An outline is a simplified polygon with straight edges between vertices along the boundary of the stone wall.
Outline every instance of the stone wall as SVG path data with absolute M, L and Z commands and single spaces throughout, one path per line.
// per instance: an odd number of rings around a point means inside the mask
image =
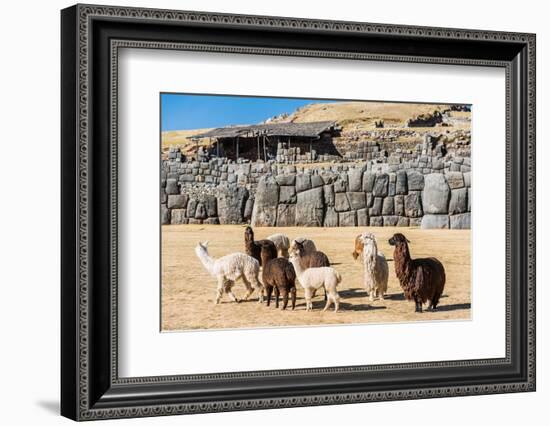
M 426 228 L 470 229 L 471 183 L 469 158 L 444 159 L 420 155 L 415 161 L 394 164 L 354 163 L 336 163 L 325 167 L 305 169 L 271 162 L 233 163 L 223 159 L 215 159 L 208 162 L 184 162 L 174 159 L 163 162 L 161 181 L 162 224 L 203 223 L 239 224 L 248 223 L 258 226 L 419 226 Z

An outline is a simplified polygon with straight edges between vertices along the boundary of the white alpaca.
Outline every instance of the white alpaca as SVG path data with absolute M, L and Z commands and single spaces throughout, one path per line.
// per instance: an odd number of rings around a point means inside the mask
M 281 233 L 277 233 L 267 237 L 267 239 L 272 241 L 275 245 L 277 249 L 279 257 L 283 257 L 288 258 L 289 254 L 288 251 L 290 246 L 290 242 L 287 236 Z
M 386 259 L 383 253 L 378 251 L 376 240 L 373 234 L 369 233 L 363 233 L 361 236 L 361 240 L 364 244 L 363 253 L 363 260 L 365 272 L 364 275 L 364 285 L 369 295 L 370 302 L 374 300 L 374 297 L 378 295 L 379 299 L 383 301 L 384 295 L 387 291 L 389 271 Z
M 237 279 L 241 278 L 247 290 L 244 300 L 247 300 L 256 288 L 259 293 L 259 302 L 263 302 L 263 287 L 258 279 L 259 269 L 259 262 L 254 258 L 243 253 L 234 253 L 215 259 L 208 254 L 208 242 L 197 244 L 195 250 L 196 254 L 208 272 L 217 279 L 217 290 L 215 303 L 219 305 L 224 291 L 234 302 L 240 302 L 231 290 Z
M 303 255 L 307 255 L 313 252 L 317 251 L 315 244 L 313 241 L 308 239 L 304 237 L 299 237 L 291 241 L 289 253 L 290 252 L 291 256 L 293 254 L 298 254 L 298 249 L 296 243 L 297 242 L 301 243 L 303 245 L 303 249 L 304 249 Z
M 306 270 L 301 267 L 298 256 L 291 254 L 289 260 L 293 265 L 300 284 L 304 289 L 306 302 L 306 311 L 312 310 L 312 298 L 316 290 L 325 286 L 327 297 L 327 301 L 323 310 L 326 311 L 333 302 L 335 306 L 334 312 L 337 312 L 339 308 L 339 295 L 336 289 L 341 280 L 340 274 L 333 267 L 318 267 L 310 268 Z

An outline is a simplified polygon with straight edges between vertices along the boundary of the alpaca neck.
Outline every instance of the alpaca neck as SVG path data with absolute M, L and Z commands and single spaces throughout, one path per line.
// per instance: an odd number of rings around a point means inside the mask
M 196 252 L 201 262 L 208 271 L 212 274 L 213 269 L 215 261 L 208 253 L 206 250 L 202 249 Z
M 408 247 L 406 244 L 399 244 L 394 251 L 394 256 L 393 254 L 395 265 L 396 273 L 399 278 L 404 278 L 408 276 L 410 271 L 410 267 L 411 259 Z
M 300 263 L 300 259 L 294 256 L 290 258 L 290 261 L 294 267 L 296 274 L 298 278 L 298 280 L 303 273 L 304 271 Z

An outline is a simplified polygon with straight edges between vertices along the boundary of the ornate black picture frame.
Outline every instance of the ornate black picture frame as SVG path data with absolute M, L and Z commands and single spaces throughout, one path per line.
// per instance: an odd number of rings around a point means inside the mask
M 62 339 L 61 414 L 75 420 L 83 420 L 240 410 L 529 391 L 535 391 L 535 35 L 530 34 L 314 20 L 85 5 L 77 5 L 61 11 L 62 41 L 62 149 L 62 267 L 61 300 Z M 421 363 L 263 371 L 182 376 L 119 378 L 117 362 L 117 85 L 117 52 L 120 47 L 171 49 L 367 60 L 501 67 L 506 71 L 506 204 L 506 354 L 505 358 Z

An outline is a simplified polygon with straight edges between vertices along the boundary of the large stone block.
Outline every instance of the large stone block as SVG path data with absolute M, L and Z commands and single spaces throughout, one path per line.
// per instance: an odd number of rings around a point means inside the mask
M 384 216 L 383 217 L 383 222 L 384 226 L 396 226 L 400 217 L 393 215 L 386 216 L 388 215 Z
M 422 191 L 424 187 L 424 177 L 422 174 L 415 170 L 408 170 L 407 173 L 407 177 L 408 191 Z
M 448 206 L 450 193 L 450 189 L 444 175 L 436 173 L 425 175 L 424 189 L 422 193 L 422 207 L 425 214 L 444 214 L 448 213 Z
M 409 218 L 401 216 L 399 216 L 398 221 L 396 225 L 396 226 L 401 227 L 408 227 L 409 225 Z
M 290 204 L 292 204 L 296 202 L 296 191 L 294 186 L 280 186 L 279 189 L 279 203 Z
M 393 215 L 394 213 L 394 198 L 392 197 L 387 197 L 383 199 L 382 211 L 382 215 L 388 216 L 389 215 Z
M 376 227 L 380 227 L 383 226 L 383 217 L 381 216 L 370 216 L 369 218 L 369 222 L 370 226 Z
M 296 213 L 296 226 L 323 226 L 324 210 L 324 200 L 323 189 L 322 187 L 318 187 L 297 194 Z
M 234 185 L 230 185 L 228 186 L 219 188 L 217 194 L 217 207 L 219 220 L 221 224 L 238 224 L 243 223 L 243 214 L 245 205 L 249 195 L 248 190 L 243 187 L 238 187 Z
M 341 212 L 350 210 L 350 207 L 348 199 L 346 195 L 346 193 L 340 192 L 335 194 L 335 200 L 334 204 L 336 212 Z
M 347 174 L 343 173 L 342 172 L 334 182 L 334 189 L 335 193 L 346 192 L 347 190 L 348 185 L 347 180 Z
M 335 227 L 339 226 L 338 218 L 338 214 L 333 207 L 329 207 L 326 209 L 323 226 L 326 227 Z
M 335 196 L 333 184 L 328 184 L 330 185 L 324 185 L 323 189 L 324 191 L 324 197 L 326 205 L 329 206 L 333 207 L 335 203 Z
M 421 229 L 449 229 L 449 216 L 445 214 L 436 215 L 432 214 L 426 214 L 422 217 L 421 224 Z
M 385 197 L 388 195 L 389 175 L 385 173 L 384 173 L 377 175 L 375 180 L 374 187 L 372 191 L 374 196 L 377 197 Z
M 407 173 L 403 170 L 399 170 L 396 174 L 396 187 L 395 191 L 396 195 L 404 195 L 408 193 L 407 177 Z
M 311 189 L 311 176 L 307 174 L 298 174 L 296 177 L 296 192 L 302 192 Z
M 204 203 L 206 208 L 208 218 L 209 217 L 217 217 L 217 200 L 215 196 L 213 195 L 206 195 Z
M 253 210 L 254 203 L 254 199 L 253 197 L 249 197 L 246 201 L 243 213 L 243 217 L 245 221 L 249 221 L 251 219 Z
M 362 187 L 363 191 L 368 192 L 372 192 L 374 187 L 376 176 L 375 174 L 367 171 L 368 172 L 364 172 L 362 182 L 363 180 Z
M 282 227 L 288 227 L 295 226 L 296 206 L 295 204 L 279 204 L 277 214 L 277 218 L 276 225 Z
M 187 195 L 183 194 L 178 194 L 174 195 L 168 195 L 167 206 L 168 208 L 173 209 L 183 209 L 187 207 L 188 197 Z
M 164 225 L 170 224 L 171 220 L 171 210 L 166 207 L 166 205 L 161 205 L 161 224 Z
M 468 192 L 468 188 L 464 188 L 456 189 L 451 190 L 451 196 L 449 204 L 449 214 L 454 214 L 465 213 L 468 208 L 467 196 Z
M 170 195 L 179 194 L 179 188 L 178 183 L 176 179 L 167 179 L 166 183 L 166 187 L 165 189 L 167 194 Z
M 253 211 L 251 221 L 252 226 L 275 226 L 277 214 L 277 208 L 279 200 L 279 186 L 272 176 L 265 176 L 260 179 L 257 186 Z
M 365 193 L 363 192 L 348 192 L 347 195 L 349 203 L 351 209 L 356 210 L 361 209 L 366 207 L 366 200 Z
M 362 190 L 362 188 L 363 168 L 356 168 L 358 169 L 353 169 L 348 173 L 349 185 L 349 191 L 352 192 L 357 192 Z
M 195 213 L 195 219 L 205 219 L 208 217 L 205 205 L 203 203 L 199 202 L 197 205 L 197 207 Z
M 186 209 L 172 209 L 171 212 L 171 224 L 183 224 L 187 223 L 186 213 Z
M 396 195 L 394 198 L 394 213 L 397 215 L 401 216 L 405 216 L 404 198 L 406 198 L 402 195 Z
M 461 172 L 447 172 L 445 176 L 446 176 L 447 182 L 450 188 L 453 189 L 463 188 L 465 185 L 463 175 Z
M 421 225 L 422 218 L 409 218 L 409 227 L 420 227 Z
M 372 208 L 370 209 L 369 216 L 380 216 L 382 213 L 383 202 L 383 198 L 379 197 L 375 197 L 374 200 Z
M 450 225 L 451 229 L 470 229 L 471 227 L 471 214 L 469 213 L 465 213 L 463 214 L 459 214 L 450 216 Z
M 361 209 L 357 210 L 357 225 L 360 226 L 368 226 L 369 222 L 368 213 L 368 208 L 363 208 L 365 209 Z
M 410 217 L 421 217 L 423 214 L 422 204 L 421 193 L 420 191 L 413 191 L 408 194 L 404 196 L 404 204 L 405 216 Z
M 284 186 L 294 186 L 296 182 L 296 175 L 292 174 L 289 175 L 285 174 L 280 174 L 275 177 L 276 180 L 279 185 Z
M 192 198 L 188 201 L 187 206 L 186 216 L 189 218 L 194 218 L 198 202 L 197 200 Z
M 311 187 L 314 188 L 325 185 L 324 184 L 324 182 L 320 175 L 311 175 Z
M 339 219 L 339 226 L 357 226 L 356 213 L 356 212 L 352 210 L 352 211 L 338 213 Z

